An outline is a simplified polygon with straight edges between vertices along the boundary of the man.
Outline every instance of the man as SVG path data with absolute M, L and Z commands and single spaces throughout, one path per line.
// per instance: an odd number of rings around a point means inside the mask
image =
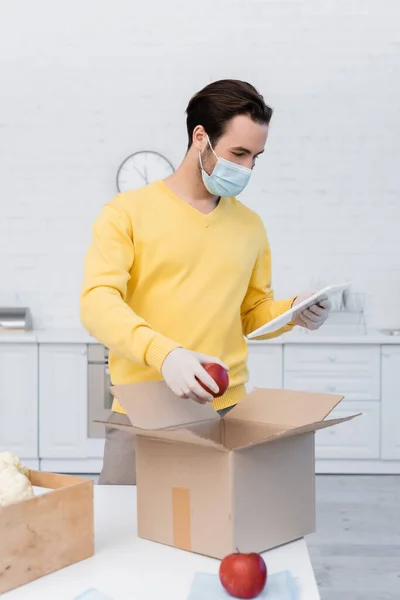
M 119 194 L 103 208 L 93 227 L 93 238 L 86 256 L 84 280 L 81 296 L 81 319 L 87 330 L 110 350 L 109 364 L 113 385 L 164 379 L 172 391 L 188 401 L 209 402 L 222 415 L 243 398 L 248 377 L 246 335 L 284 312 L 310 294 L 305 294 L 287 300 L 275 301 L 271 286 L 271 255 L 265 228 L 259 216 L 239 202 L 236 197 L 247 185 L 256 162 L 264 150 L 272 111 L 254 87 L 242 81 L 224 80 L 208 85 L 190 100 L 187 110 L 188 149 L 183 162 L 173 175 L 139 189 Z M 103 469 L 99 480 L 101 484 L 135 483 L 135 453 L 131 436 L 113 427 L 113 423 L 130 423 L 120 404 L 115 400 L 107 429 Z M 219 362 L 229 368 L 230 387 L 222 397 L 215 399 L 200 385 L 198 379 L 211 389 L 219 390 L 202 365 L 208 362 Z M 297 325 L 311 329 L 319 328 L 327 318 L 330 306 L 326 302 L 305 311 L 293 322 L 272 335 L 281 335 Z

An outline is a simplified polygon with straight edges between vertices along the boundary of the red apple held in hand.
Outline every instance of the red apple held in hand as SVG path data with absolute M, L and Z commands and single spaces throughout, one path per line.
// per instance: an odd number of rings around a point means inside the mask
M 229 378 L 227 370 L 217 363 L 207 363 L 202 365 L 203 367 L 208 373 L 215 381 L 219 387 L 219 391 L 216 393 L 212 391 L 203 383 L 199 379 L 199 382 L 205 390 L 211 394 L 215 398 L 222 396 L 228 388 L 229 384 Z
M 219 573 L 221 584 L 230 595 L 236 598 L 245 599 L 254 599 L 264 590 L 267 579 L 267 567 L 262 557 L 256 553 L 242 553 L 238 552 L 227 556 L 221 562 Z

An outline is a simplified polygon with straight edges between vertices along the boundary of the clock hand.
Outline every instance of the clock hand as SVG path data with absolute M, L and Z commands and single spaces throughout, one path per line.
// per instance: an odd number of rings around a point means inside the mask
M 133 167 L 140 176 L 141 178 L 146 180 L 146 176 L 132 163 L 132 165 Z
M 144 171 L 146 184 L 148 184 L 148 182 L 147 169 L 145 165 L 144 167 Z

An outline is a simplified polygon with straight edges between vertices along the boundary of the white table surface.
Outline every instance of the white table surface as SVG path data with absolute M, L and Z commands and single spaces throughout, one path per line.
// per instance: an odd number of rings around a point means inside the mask
M 136 513 L 136 488 L 131 486 L 95 486 L 95 555 L 91 558 L 66 568 L 2 595 L 1 600 L 72 600 L 87 589 L 94 587 L 114 600 L 187 600 L 191 583 L 196 571 L 218 573 L 220 561 L 137 538 Z M 263 554 L 270 574 L 289 569 L 297 580 L 299 592 L 299 600 L 320 600 L 313 571 L 305 541 L 302 539 Z

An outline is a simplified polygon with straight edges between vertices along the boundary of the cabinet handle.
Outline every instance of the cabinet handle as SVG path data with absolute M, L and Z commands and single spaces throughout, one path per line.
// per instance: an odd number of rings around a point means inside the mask
M 332 362 L 336 362 L 337 360 L 338 359 L 334 356 L 329 356 L 329 361 Z
M 81 355 L 84 356 L 88 355 L 87 354 L 87 350 L 86 349 L 82 349 L 81 351 Z
M 332 385 L 328 385 L 328 390 L 332 392 L 335 392 L 336 390 L 336 386 Z

